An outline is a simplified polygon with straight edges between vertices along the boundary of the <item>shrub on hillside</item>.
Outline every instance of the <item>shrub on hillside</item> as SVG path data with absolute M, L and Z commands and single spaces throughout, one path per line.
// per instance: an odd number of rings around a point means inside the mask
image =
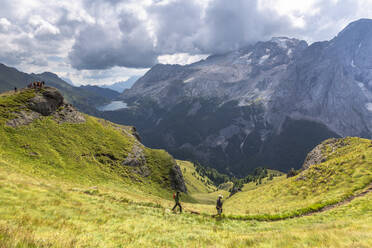
M 295 175 L 299 174 L 299 171 L 294 169 L 295 168 L 291 168 L 288 172 L 287 174 L 287 178 L 297 176 Z

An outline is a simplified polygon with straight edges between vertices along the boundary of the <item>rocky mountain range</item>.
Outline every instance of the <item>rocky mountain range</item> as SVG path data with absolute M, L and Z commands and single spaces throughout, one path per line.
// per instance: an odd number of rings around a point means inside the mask
M 229 53 L 211 56 L 204 60 L 190 65 L 156 65 L 132 86 L 121 95 L 121 99 L 127 103 L 130 108 L 104 113 L 105 118 L 120 123 L 135 125 L 141 134 L 144 143 L 151 147 L 165 148 L 178 158 L 195 160 L 228 173 L 242 175 L 259 165 L 282 170 L 301 167 L 307 153 L 317 144 L 329 137 L 349 136 L 372 137 L 372 20 L 362 19 L 350 24 L 333 39 L 308 45 L 305 41 L 283 37 L 277 37 L 265 42 L 259 42 Z

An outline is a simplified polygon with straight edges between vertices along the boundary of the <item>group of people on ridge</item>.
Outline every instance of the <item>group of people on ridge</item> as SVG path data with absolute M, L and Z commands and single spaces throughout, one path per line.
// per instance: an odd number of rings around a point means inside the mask
M 45 83 L 44 81 L 38 82 L 40 81 L 37 81 L 33 82 L 27 85 L 29 86 L 26 87 L 35 89 L 39 89 L 43 87 L 44 87 Z
M 175 204 L 173 208 L 172 207 L 172 211 L 176 211 L 175 210 L 178 205 L 181 214 L 182 212 L 182 207 L 180 203 L 180 192 L 178 191 L 172 195 L 175 201 Z M 223 196 L 221 195 L 219 195 L 216 203 L 217 215 L 220 216 L 221 216 L 223 209 L 222 210 L 223 203 L 222 198 L 223 200 Z
M 28 89 L 40 89 L 44 87 L 45 86 L 45 82 L 44 81 L 38 82 L 40 81 L 34 81 L 36 82 L 29 83 L 27 86 Z M 14 87 L 14 92 L 18 92 L 18 88 L 16 87 Z

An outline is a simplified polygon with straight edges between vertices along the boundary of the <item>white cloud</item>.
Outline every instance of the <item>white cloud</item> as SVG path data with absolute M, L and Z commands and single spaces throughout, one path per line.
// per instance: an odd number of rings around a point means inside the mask
M 71 70 L 57 72 L 58 75 L 62 77 L 68 78 L 76 85 L 83 85 L 87 84 L 96 85 L 110 84 L 121 81 L 126 81 L 129 77 L 133 76 L 142 75 L 146 73 L 149 69 L 132 69 L 120 67 L 115 67 L 105 70 L 84 70 L 80 71 L 76 70 Z
M 34 15 L 29 18 L 29 23 L 34 29 L 33 34 L 35 34 L 35 36 L 52 35 L 56 35 L 60 33 L 60 32 L 59 28 L 43 19 L 42 18 L 42 17 L 38 15 Z
M 159 63 L 166 64 L 177 64 L 184 65 L 193 63 L 201 60 L 206 58 L 209 55 L 198 54 L 200 55 L 191 55 L 187 53 L 178 53 L 176 54 L 162 55 L 158 57 L 158 59 Z
M 152 65 L 157 62 L 186 64 L 194 62 L 212 53 L 228 51 L 258 40 L 268 39 L 272 36 L 289 36 L 305 39 L 310 42 L 329 39 L 333 37 L 350 22 L 360 18 L 372 18 L 372 0 L 310 0 L 306 1 L 290 0 L 237 0 L 231 1 L 219 0 L 105 0 L 2 0 L 0 12 L 0 38 L 2 42 L 0 49 L 0 61 L 15 66 L 29 72 L 52 71 L 64 77 L 69 77 L 76 83 L 106 83 L 123 80 L 129 76 L 143 74 Z M 58 61 L 49 60 L 53 57 L 59 57 Z M 141 68 L 146 69 L 129 69 L 124 67 Z M 82 70 L 75 70 L 73 66 Z
M 0 18 L 0 32 L 7 32 L 10 28 L 11 27 L 11 23 L 5 18 Z

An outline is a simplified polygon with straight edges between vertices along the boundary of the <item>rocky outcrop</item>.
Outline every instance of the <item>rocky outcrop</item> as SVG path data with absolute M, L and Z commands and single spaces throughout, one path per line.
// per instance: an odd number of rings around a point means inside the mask
M 183 175 L 179 166 L 178 166 L 175 161 L 174 164 L 171 169 L 170 172 L 171 185 L 173 189 L 177 190 L 181 192 L 187 193 L 187 188 L 184 180 Z
M 15 127 L 25 125 L 27 125 L 31 123 L 35 120 L 40 118 L 42 116 L 39 113 L 31 111 L 21 111 L 15 114 L 18 116 L 14 119 L 9 120 L 7 123 L 8 126 Z
M 83 114 L 76 110 L 71 104 L 65 103 L 64 99 L 62 95 L 57 89 L 50 87 L 46 87 L 44 88 L 35 90 L 36 96 L 30 99 L 26 104 L 26 106 L 22 106 L 20 111 L 13 113 L 17 117 L 13 119 L 8 121 L 7 125 L 12 127 L 16 127 L 31 124 L 34 120 L 42 118 L 44 116 L 53 116 L 54 120 L 58 122 L 59 124 L 67 122 L 68 123 L 81 123 L 85 122 L 85 118 Z
M 131 167 L 131 171 L 143 177 L 147 177 L 151 175 L 151 171 L 149 167 L 146 164 L 146 158 L 142 145 L 139 143 L 135 142 L 133 145 L 131 152 L 129 153 L 127 157 L 122 163 L 123 166 L 126 166 Z
M 132 148 L 132 150 L 128 155 L 126 159 L 124 160 L 122 164 L 126 166 L 137 167 L 142 166 L 146 164 L 146 158 L 143 150 L 139 145 L 135 143 Z
M 136 138 L 138 142 L 141 142 L 141 138 L 138 132 L 137 133 L 137 129 L 133 126 L 131 131 L 133 136 Z
M 308 169 L 311 165 L 318 164 L 319 164 L 326 161 L 326 159 L 323 155 L 322 149 L 323 151 L 324 146 L 325 145 L 321 144 L 317 146 L 310 152 L 309 152 L 306 158 L 302 167 L 303 170 Z
M 309 152 L 302 166 L 302 169 L 305 170 L 309 168 L 309 167 L 313 165 L 322 163 L 327 161 L 327 157 L 337 150 L 337 149 L 346 145 L 343 139 L 338 139 L 332 138 L 326 140 L 320 144 L 315 147 L 311 152 Z
M 71 123 L 82 123 L 86 121 L 84 115 L 78 111 L 70 104 L 64 104 L 56 111 L 53 114 L 54 119 L 59 123 L 66 123 L 64 122 Z
M 42 89 L 41 89 L 35 97 L 31 99 L 30 100 L 28 104 L 30 109 L 44 116 L 49 116 L 64 104 L 64 99 L 62 95 L 57 89 L 50 87 L 46 87 Z

